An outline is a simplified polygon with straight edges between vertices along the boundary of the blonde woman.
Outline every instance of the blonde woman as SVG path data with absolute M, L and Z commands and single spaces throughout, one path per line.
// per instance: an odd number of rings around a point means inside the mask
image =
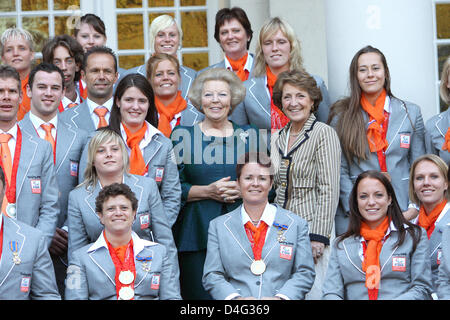
M 448 172 L 448 166 L 439 156 L 431 154 L 426 154 L 416 159 L 411 166 L 409 189 L 410 198 L 414 203 L 420 207 L 419 214 L 414 222 L 425 229 L 429 240 L 428 242 L 430 247 L 429 258 L 431 263 L 432 277 L 435 292 L 436 290 L 436 283 L 438 276 L 438 269 L 441 261 L 442 245 L 442 235 L 446 225 L 450 222 L 450 205 L 448 202 L 448 182 L 447 178 Z
M 425 123 L 425 142 L 426 152 L 438 155 L 447 163 L 450 163 L 450 111 L 449 109 L 432 117 Z M 448 57 L 444 64 L 440 84 L 440 94 L 441 98 L 445 103 L 446 105 L 450 105 L 450 57 Z
M 274 132 L 284 127 L 290 121 L 273 102 L 272 96 L 273 92 L 273 87 L 279 74 L 284 71 L 291 71 L 293 70 L 304 71 L 300 45 L 293 29 L 286 21 L 278 17 L 274 17 L 267 21 L 261 28 L 256 49 L 254 65 L 252 73 L 252 78 L 244 82 L 246 90 L 246 96 L 244 100 L 236 109 L 231 117 L 232 121 L 239 125 L 250 124 L 259 128 L 268 130 Z M 317 76 L 313 76 L 322 94 L 322 100 L 316 113 L 317 120 L 324 122 L 327 120 L 329 103 L 328 92 L 323 80 Z
M 138 205 L 134 222 L 132 227 L 133 231 L 143 239 L 160 243 L 166 246 L 170 260 L 174 266 L 178 266 L 177 254 L 171 230 L 168 224 L 168 219 L 164 209 L 156 183 L 152 178 L 129 174 L 129 159 L 126 147 L 120 135 L 109 128 L 102 128 L 97 131 L 88 144 L 87 166 L 83 183 L 70 192 L 68 208 L 69 243 L 68 247 L 69 257 L 69 264 L 75 250 L 97 240 L 103 230 L 103 226 L 95 209 L 95 200 L 100 191 L 106 186 L 115 183 L 125 183 L 130 187 L 138 200 Z M 177 268 L 173 268 L 173 276 L 178 279 L 179 272 Z
M 149 30 L 149 48 L 152 54 L 165 53 L 177 57 L 177 52 L 181 47 L 181 43 L 183 34 L 181 29 L 172 16 L 168 15 L 161 15 L 154 19 L 151 24 Z M 179 72 L 180 76 L 179 89 L 181 91 L 183 99 L 187 99 L 188 92 L 196 76 L 197 72 L 194 70 L 185 66 L 179 65 Z M 134 73 L 138 73 L 146 76 L 147 65 L 145 64 L 128 70 L 126 74 Z

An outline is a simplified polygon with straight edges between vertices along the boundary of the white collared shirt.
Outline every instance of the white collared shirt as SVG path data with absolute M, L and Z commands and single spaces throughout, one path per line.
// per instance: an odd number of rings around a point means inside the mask
M 41 126 L 43 124 L 52 124 L 53 126 L 51 133 L 54 140 L 56 141 L 57 127 L 58 120 L 56 115 L 48 122 L 43 121 L 42 119 L 35 115 L 31 112 L 29 112 L 30 121 L 31 121 L 38 135 L 41 139 L 45 139 L 46 132 L 45 131 Z
M 277 210 L 275 206 L 269 203 L 267 203 L 261 216 L 260 221 L 264 221 L 268 226 L 265 239 L 267 239 L 270 229 L 270 228 L 273 224 Z M 251 220 L 245 209 L 243 204 L 241 207 L 241 214 L 242 224 L 244 227 L 246 223 L 250 221 L 251 223 Z
M 244 66 L 244 70 L 247 70 L 249 73 L 250 75 L 252 64 L 253 66 L 253 58 L 251 54 L 249 52 L 248 55 L 246 62 Z M 224 58 L 225 68 L 229 70 L 233 71 L 232 67 L 226 56 Z
M 81 99 L 79 94 L 78 89 L 74 91 L 76 91 L 76 96 L 77 94 L 75 101 L 70 100 L 70 99 L 65 96 L 63 98 L 61 101 L 65 111 L 67 107 L 67 106 L 72 103 L 76 103 L 78 106 L 81 102 Z
M 85 100 L 90 111 L 90 115 L 96 129 L 98 126 L 99 122 L 99 118 L 94 112 L 95 109 L 100 106 L 96 103 L 88 98 Z M 106 108 L 108 111 L 105 116 L 105 118 L 109 125 L 109 120 L 111 111 L 113 104 L 113 97 L 110 98 L 110 99 L 105 102 L 102 106 Z
M 149 246 L 156 245 L 156 243 L 143 239 L 139 238 L 139 236 L 133 231 L 131 231 L 131 238 L 133 241 L 133 249 L 134 257 L 140 253 L 144 248 L 145 246 Z M 88 248 L 87 253 L 89 253 L 95 251 L 100 248 L 105 247 L 108 251 L 108 246 L 105 239 L 103 230 L 98 239 Z
M 3 133 L 7 133 L 11 135 L 13 137 L 8 141 L 8 145 L 10 152 L 11 156 L 11 160 L 14 161 L 14 156 L 17 139 L 17 122 L 13 127 L 6 132 L 0 129 L 0 134 Z
M 144 148 L 150 143 L 152 139 L 156 134 L 161 133 L 159 130 L 146 121 L 145 121 L 147 125 L 147 129 L 145 133 L 144 138 L 140 141 L 139 146 L 140 149 L 142 153 L 144 152 Z M 123 126 L 121 122 L 120 125 L 120 129 L 123 140 L 124 139 L 129 156 L 131 152 L 131 150 L 126 143 L 127 139 L 127 136 Z

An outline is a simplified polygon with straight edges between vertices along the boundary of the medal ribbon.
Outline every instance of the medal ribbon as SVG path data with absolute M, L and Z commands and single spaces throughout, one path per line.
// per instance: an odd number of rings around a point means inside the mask
M 255 260 L 261 260 L 262 250 L 264 244 L 268 226 L 264 221 L 261 221 L 258 227 L 255 227 L 249 220 L 245 225 L 245 229 L 246 233 L 251 245 Z
M 108 249 L 116 270 L 115 275 L 116 291 L 117 299 L 119 299 L 119 292 L 121 288 L 129 286 L 134 290 L 134 282 L 136 277 L 136 273 L 134 261 L 133 244 L 132 238 L 126 246 L 125 254 L 123 256 L 117 252 L 119 248 L 113 248 L 107 239 L 104 232 L 104 237 L 106 242 L 108 246 Z M 133 273 L 134 279 L 132 283 L 128 285 L 122 284 L 119 280 L 119 275 L 121 271 L 130 271 Z
M 19 126 L 17 126 L 17 138 L 14 156 L 13 161 L 13 165 L 11 175 L 11 183 L 8 179 L 5 173 L 5 182 L 6 186 L 5 195 L 9 203 L 16 203 L 16 181 L 19 162 L 21 150 L 22 142 L 22 136 L 21 131 Z M 0 160 L 0 165 L 3 171 L 6 172 L 1 161 Z

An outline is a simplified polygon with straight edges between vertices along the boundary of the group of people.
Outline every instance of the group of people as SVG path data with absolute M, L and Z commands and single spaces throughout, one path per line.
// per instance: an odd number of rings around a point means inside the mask
M 254 55 L 248 51 L 254 34 L 245 11 L 238 7 L 220 9 L 217 13 L 214 36 L 224 53 L 224 60 L 198 72 L 179 63 L 177 55 L 183 33 L 171 15 L 160 15 L 152 21 L 149 30 L 151 56 L 145 64 L 129 70 L 119 69 L 115 53 L 108 47 L 104 21 L 90 13 L 80 18 L 73 35 L 58 35 L 47 40 L 42 50 L 43 62 L 34 67 L 33 39 L 28 31 L 18 28 L 7 29 L 1 36 L 0 98 L 0 135 L 1 151 L 0 190 L 3 195 L 0 236 L 0 274 L 6 274 L 0 283 L 0 299 L 285 299 L 450 299 L 450 219 L 448 199 L 450 136 L 450 110 L 439 114 L 424 123 L 419 106 L 395 97 L 390 86 L 391 77 L 385 56 L 379 49 L 367 45 L 355 54 L 349 68 L 350 95 L 331 104 L 324 81 L 317 75 L 310 75 L 303 66 L 300 43 L 292 27 L 282 17 L 269 18 L 260 30 Z M 441 98 L 450 105 L 450 57 L 442 71 Z

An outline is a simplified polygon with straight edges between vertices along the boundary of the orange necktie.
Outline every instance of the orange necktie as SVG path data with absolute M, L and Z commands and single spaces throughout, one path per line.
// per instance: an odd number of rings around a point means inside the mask
M 4 171 L 7 180 L 9 184 L 11 180 L 12 166 L 12 162 L 10 150 L 8 145 L 8 141 L 13 137 L 9 134 L 3 133 L 1 135 L 0 133 L 1 154 L 1 158 Z M 6 197 L 6 193 L 5 193 L 2 204 L 1 208 L 1 212 L 6 213 L 6 207 L 8 203 L 8 201 Z M 6 186 L 5 189 L 6 191 Z
M 45 140 L 49 142 L 52 146 L 52 150 L 55 151 L 55 141 L 52 135 L 51 131 L 54 126 L 53 124 L 42 124 L 41 126 L 45 132 Z
M 99 123 L 97 129 L 99 128 L 108 126 L 108 124 L 105 118 L 106 113 L 107 115 L 108 109 L 104 107 L 96 107 L 98 108 L 94 109 L 94 113 L 99 117 Z

